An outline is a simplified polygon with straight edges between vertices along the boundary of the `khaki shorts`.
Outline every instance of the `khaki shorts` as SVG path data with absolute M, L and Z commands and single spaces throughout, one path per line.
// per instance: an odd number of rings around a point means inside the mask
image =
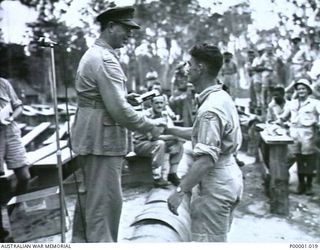
M 227 240 L 227 233 L 229 232 L 233 217 L 233 211 L 239 202 L 242 195 L 243 185 L 242 173 L 235 161 L 233 156 L 231 155 L 224 159 L 220 159 L 213 169 L 211 169 L 198 186 L 198 193 L 193 196 L 191 207 L 192 231 L 192 241 L 209 242 L 223 242 Z
M 6 126 L 0 126 L 0 161 L 1 163 L 0 168 L 3 169 L 5 162 L 8 169 L 15 169 L 30 165 L 26 156 L 26 151 L 22 143 L 21 138 L 21 132 L 19 128 L 15 122 L 10 125 Z
M 290 130 L 290 135 L 294 142 L 293 144 L 289 144 L 288 147 L 289 153 L 293 155 L 296 154 L 301 154 L 305 155 L 317 153 L 315 149 L 316 147 L 315 141 L 316 137 L 315 132 L 313 127 L 301 127 L 295 128 L 297 127 L 291 127 Z

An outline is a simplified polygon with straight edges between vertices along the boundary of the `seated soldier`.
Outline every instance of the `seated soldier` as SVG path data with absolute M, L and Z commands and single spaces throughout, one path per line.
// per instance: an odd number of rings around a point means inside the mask
M 134 138 L 134 147 L 135 153 L 139 156 L 150 156 L 152 161 L 152 173 L 155 187 L 164 187 L 170 185 L 170 182 L 178 187 L 180 180 L 176 173 L 178 165 L 183 153 L 183 146 L 179 139 L 173 136 L 169 135 L 160 135 L 160 137 L 154 140 L 151 136 L 144 135 L 139 133 L 135 133 Z M 165 110 L 165 97 L 161 95 L 153 98 L 151 103 L 152 107 L 146 110 L 145 111 L 147 117 L 153 119 L 161 119 L 165 118 L 167 120 L 168 124 L 173 123 L 170 117 Z M 165 153 L 169 153 L 170 170 L 168 176 L 168 181 L 164 179 L 165 168 L 164 170 Z
M 272 99 L 270 103 L 268 104 L 267 115 L 267 122 L 273 122 L 279 119 L 280 115 L 283 113 L 287 102 L 285 98 L 285 90 L 282 86 L 278 86 L 274 88 L 272 92 Z

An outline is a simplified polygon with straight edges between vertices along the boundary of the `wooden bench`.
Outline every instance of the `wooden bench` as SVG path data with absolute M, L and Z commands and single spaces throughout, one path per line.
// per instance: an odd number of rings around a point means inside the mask
M 48 145 L 47 145 L 36 150 L 35 151 L 27 152 L 27 155 L 30 165 L 32 165 L 39 161 L 40 160 L 56 152 L 57 148 L 56 142 L 53 143 Z M 60 140 L 60 148 L 62 149 L 66 147 L 68 143 L 68 141 L 66 140 Z
M 48 155 L 32 164 L 30 171 L 33 175 L 38 176 L 38 188 L 44 188 L 54 186 L 59 183 L 59 179 L 57 159 L 56 150 L 54 152 Z M 65 178 L 73 172 L 77 167 L 75 163 L 74 165 L 72 159 L 77 155 L 72 152 L 67 145 L 65 140 L 61 145 L 61 159 L 62 164 L 63 178 Z M 42 147 L 38 152 L 43 152 L 43 156 L 45 151 Z M 47 148 L 51 147 L 51 151 L 52 149 L 53 145 L 49 145 L 43 148 Z M 31 157 L 36 157 L 34 153 Z
M 51 154 L 44 158 L 34 163 L 33 166 L 37 167 L 46 168 L 52 168 L 52 167 L 56 168 L 57 166 L 57 157 L 55 153 L 53 154 Z M 64 164 L 71 160 L 72 158 L 76 156 L 74 152 L 71 151 L 69 147 L 64 147 L 66 148 L 61 149 L 61 158 L 62 164 Z
M 25 123 L 18 123 L 18 126 L 20 130 L 22 130 L 28 125 Z
M 74 115 L 70 116 L 70 121 L 65 122 L 61 127 L 60 125 L 59 132 L 59 139 L 63 139 L 62 138 L 68 131 L 68 127 L 72 128 L 71 127 L 74 121 L 75 116 Z M 54 132 L 50 137 L 43 142 L 44 145 L 47 145 L 56 142 L 56 132 Z
M 30 143 L 38 136 L 48 128 L 52 124 L 49 122 L 44 122 L 33 128 L 34 129 L 22 137 L 22 142 L 23 146 L 27 146 Z

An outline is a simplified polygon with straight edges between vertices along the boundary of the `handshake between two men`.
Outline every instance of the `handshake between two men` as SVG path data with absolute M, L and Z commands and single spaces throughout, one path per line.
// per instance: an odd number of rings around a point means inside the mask
M 183 142 L 177 137 L 166 133 L 174 126 L 172 119 L 166 110 L 167 100 L 164 95 L 156 95 L 151 98 L 151 107 L 143 110 L 144 116 L 150 120 L 155 125 L 151 131 L 146 134 L 135 132 L 134 135 L 134 152 L 139 156 L 144 156 L 151 157 L 152 173 L 155 187 L 164 187 L 171 184 L 178 186 L 180 182 L 180 178 L 177 176 L 176 172 L 183 153 Z M 166 176 L 165 163 L 165 154 L 169 154 L 169 163 L 170 167 L 168 176 Z M 135 94 L 129 94 L 132 99 L 138 95 Z
M 136 93 L 131 93 L 126 96 L 127 102 L 133 106 L 137 106 L 141 105 L 145 102 L 151 100 L 151 107 L 143 110 L 144 115 L 153 121 L 155 126 L 148 134 L 148 140 L 155 140 L 161 137 L 161 139 L 166 140 L 172 139 L 174 137 L 167 135 L 163 135 L 167 128 L 173 126 L 173 123 L 166 109 L 167 103 L 166 96 L 162 95 L 158 90 L 154 89 L 140 95 Z

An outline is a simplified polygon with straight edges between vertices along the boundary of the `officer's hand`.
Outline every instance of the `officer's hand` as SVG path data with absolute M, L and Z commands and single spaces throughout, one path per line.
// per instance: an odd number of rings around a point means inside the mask
M 140 96 L 139 94 L 135 93 L 129 93 L 131 94 L 127 94 L 126 97 L 127 100 L 129 104 L 131 104 L 133 106 L 137 106 L 141 104 L 136 98 Z
M 179 193 L 175 191 L 169 196 L 169 198 L 167 200 L 168 207 L 171 212 L 176 215 L 179 215 L 177 211 L 183 199 L 184 195 L 184 193 Z

